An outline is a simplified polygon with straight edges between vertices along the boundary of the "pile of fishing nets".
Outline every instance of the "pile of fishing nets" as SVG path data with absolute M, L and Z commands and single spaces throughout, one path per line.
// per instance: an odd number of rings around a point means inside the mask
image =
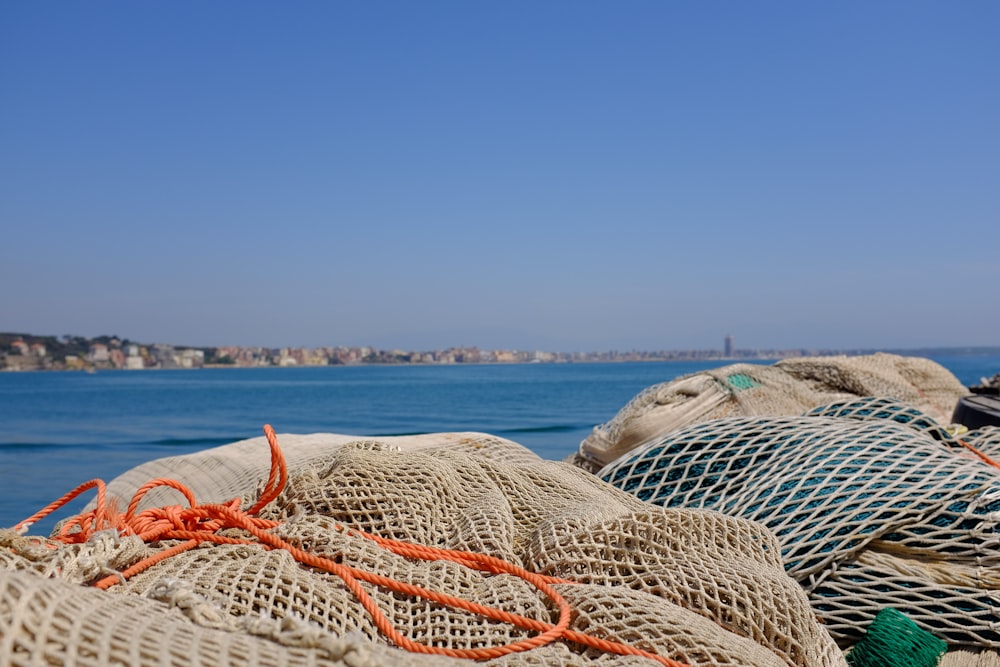
M 943 667 L 1000 667 L 1000 506 L 1000 428 L 986 426 L 972 432 L 951 422 L 957 402 L 970 393 L 948 370 L 928 359 L 879 354 L 863 356 L 787 359 L 770 366 L 737 364 L 688 375 L 647 388 L 624 406 L 612 420 L 595 428 L 571 461 L 651 504 L 673 508 L 710 509 L 766 525 L 777 537 L 786 571 L 801 584 L 823 624 L 846 652 L 852 666 L 939 664 Z M 949 650 L 939 662 L 930 648 L 928 661 L 874 637 L 904 640 L 910 631 L 889 623 L 889 631 L 867 635 L 889 611 L 901 610 L 928 647 L 941 640 Z M 864 657 L 873 640 L 879 648 L 872 663 Z
M 833 402 L 871 396 L 894 398 L 920 410 L 943 425 L 949 423 L 958 399 L 970 393 L 949 370 L 926 358 L 877 353 L 872 355 L 809 357 L 786 359 L 772 365 L 736 364 L 699 372 L 648 387 L 633 398 L 607 423 L 597 426 L 581 444 L 573 462 L 580 467 L 594 472 L 648 440 L 689 425 L 723 417 L 799 415 L 815 407 Z
M 486 656 L 488 665 L 648 665 L 659 664 L 823 667 L 846 664 L 841 650 L 817 618 L 804 590 L 784 570 L 781 542 L 761 524 L 705 509 L 654 507 L 566 463 L 542 460 L 520 445 L 488 435 L 465 433 L 359 440 L 336 435 L 280 436 L 287 466 L 276 469 L 263 437 L 196 454 L 153 461 L 112 482 L 87 517 L 113 521 L 143 515 L 164 504 L 197 505 L 201 524 L 236 516 L 241 523 L 218 529 L 216 540 L 185 549 L 191 510 L 164 510 L 165 538 L 149 542 L 115 529 L 96 530 L 83 544 L 57 541 L 55 535 L 81 534 L 86 524 L 66 521 L 47 539 L 0 530 L 0 665 L 44 665 L 290 666 L 467 664 L 491 649 L 550 633 L 555 638 L 534 649 Z M 408 641 L 451 652 L 452 657 L 403 651 L 387 634 L 378 613 Z M 482 611 L 461 609 L 450 599 L 424 597 L 414 586 L 478 603 Z M 164 476 L 185 484 L 143 491 L 146 481 Z M 800 555 L 809 572 L 820 572 L 827 556 Z M 516 573 L 517 566 L 546 579 L 549 592 Z M 520 623 L 488 617 L 492 608 L 528 621 Z M 353 590 L 337 572 L 346 568 L 359 573 Z M 437 550 L 406 550 L 388 539 L 428 546 Z M 565 630 L 554 631 L 566 604 L 571 610 Z M 845 553 L 857 538 L 844 537 L 834 552 Z M 145 494 L 135 507 L 127 508 L 136 490 Z M 170 546 L 176 554 L 150 562 Z M 358 601 L 369 597 L 377 615 Z
M 960 440 L 925 412 L 893 399 L 873 397 L 832 402 L 795 417 L 730 417 L 711 419 L 654 437 L 601 469 L 597 476 L 649 503 L 670 508 L 708 509 L 763 524 L 777 537 L 785 570 L 806 590 L 814 610 L 837 641 L 846 647 L 857 641 L 882 609 L 889 607 L 905 612 L 917 625 L 956 648 L 1000 648 L 1000 468 L 1000 428 L 988 427 L 963 434 Z

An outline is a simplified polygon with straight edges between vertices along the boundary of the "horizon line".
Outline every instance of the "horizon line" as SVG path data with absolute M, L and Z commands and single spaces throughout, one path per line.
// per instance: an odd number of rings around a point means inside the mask
M 8 337 L 19 338 L 53 339 L 58 342 L 68 339 L 81 339 L 87 341 L 118 340 L 120 344 L 130 344 L 148 347 L 157 346 L 169 346 L 175 348 L 198 349 L 245 348 L 266 350 L 343 348 L 350 349 L 368 348 L 382 352 L 402 351 L 419 353 L 455 350 L 479 350 L 525 352 L 543 352 L 561 354 L 602 354 L 611 352 L 620 353 L 661 354 L 666 353 L 716 352 L 725 351 L 724 348 L 620 348 L 592 349 L 588 351 L 551 350 L 534 347 L 482 347 L 478 345 L 452 345 L 429 349 L 394 347 L 379 347 L 371 344 L 281 345 L 251 345 L 243 344 L 197 345 L 157 342 L 140 342 L 126 337 L 104 334 L 89 337 L 75 334 L 54 335 L 17 332 L 0 332 L 0 339 Z M 797 346 L 783 347 L 732 347 L 731 353 L 744 352 L 810 352 L 819 354 L 840 353 L 864 353 L 916 351 L 1000 351 L 1000 345 L 922 345 L 918 346 L 868 346 L 822 347 Z

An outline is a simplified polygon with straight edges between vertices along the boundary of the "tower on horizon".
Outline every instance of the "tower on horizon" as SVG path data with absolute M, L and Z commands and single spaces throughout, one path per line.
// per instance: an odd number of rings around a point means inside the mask
M 724 340 L 724 357 L 732 357 L 733 351 L 733 335 L 727 334 Z

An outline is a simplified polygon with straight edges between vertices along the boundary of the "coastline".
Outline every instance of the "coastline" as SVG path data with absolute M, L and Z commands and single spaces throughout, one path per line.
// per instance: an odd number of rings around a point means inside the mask
M 726 338 L 726 349 L 691 349 L 687 350 L 560 352 L 501 349 L 484 351 L 476 347 L 457 347 L 425 351 L 384 350 L 371 347 L 266 348 L 262 347 L 195 347 L 164 344 L 141 344 L 114 337 L 102 336 L 98 338 L 38 336 L 28 334 L 0 333 L 0 371 L 15 372 L 50 371 L 165 370 L 250 368 L 393 366 L 490 365 L 642 362 L 711 362 L 728 363 L 772 361 L 804 357 L 855 356 L 882 353 L 923 357 L 967 357 L 1000 355 L 1000 346 L 967 346 L 910 348 L 780 349 L 731 349 L 731 339 Z

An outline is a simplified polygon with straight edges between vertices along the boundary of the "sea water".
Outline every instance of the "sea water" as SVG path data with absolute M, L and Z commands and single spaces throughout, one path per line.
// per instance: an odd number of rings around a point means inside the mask
M 715 361 L 693 362 L 542 364 L 355 366 L 124 371 L 0 373 L 0 526 L 10 527 L 84 481 L 95 478 L 107 480 L 149 459 L 188 453 L 261 435 L 264 423 L 270 423 L 278 433 L 341 433 L 368 437 L 452 431 L 479 431 L 514 440 L 545 458 L 559 460 L 571 454 L 596 425 L 609 421 L 637 392 L 654 384 L 729 362 Z M 1000 371 L 1000 355 L 957 355 L 934 358 L 968 386 Z M 32 530 L 32 534 L 46 534 L 56 520 L 77 512 L 92 494 Z

